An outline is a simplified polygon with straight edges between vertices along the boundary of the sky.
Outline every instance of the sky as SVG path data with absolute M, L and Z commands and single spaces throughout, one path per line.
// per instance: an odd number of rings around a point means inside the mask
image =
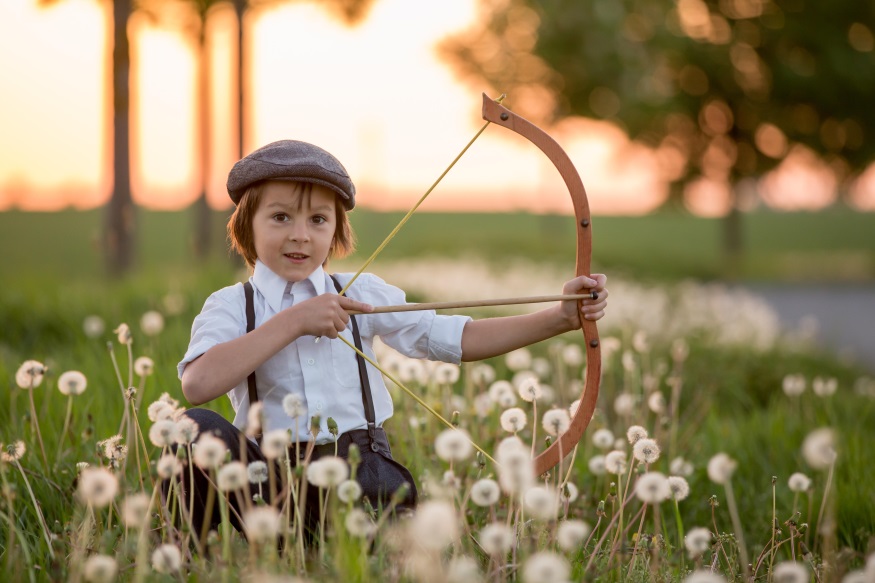
M 357 186 L 360 205 L 377 209 L 407 209 L 419 198 L 480 128 L 481 91 L 497 97 L 496 90 L 463 84 L 437 56 L 435 45 L 448 35 L 465 30 L 477 17 L 477 0 L 447 0 L 426 3 L 401 0 L 376 0 L 366 21 L 354 27 L 345 26 L 317 5 L 300 1 L 251 12 L 245 24 L 250 40 L 245 152 L 281 138 L 309 141 L 329 150 L 343 162 Z M 50 8 L 37 8 L 37 0 L 1 0 L 0 5 L 0 210 L 15 208 L 39 210 L 95 207 L 105 202 L 111 191 L 111 87 L 111 22 L 110 3 L 97 0 L 60 0 Z M 156 209 L 178 209 L 189 205 L 200 193 L 201 178 L 195 85 L 200 65 L 195 30 L 181 12 L 152 17 L 137 13 L 129 23 L 132 57 L 132 188 L 136 203 Z M 533 146 L 503 128 L 491 127 L 482 135 L 424 204 L 422 210 L 457 210 L 571 212 L 571 204 L 556 171 Z M 624 133 L 608 123 L 575 118 L 546 129 L 570 155 L 585 183 L 594 214 L 642 214 L 663 203 L 668 192 L 653 152 L 628 140 Z M 235 19 L 228 5 L 210 15 L 208 34 L 212 83 L 207 198 L 216 209 L 231 206 L 223 184 L 236 158 L 232 99 Z M 791 155 L 782 169 L 764 179 L 764 198 L 770 205 L 790 209 L 819 209 L 835 200 L 835 183 L 824 166 L 802 152 Z M 688 207 L 702 215 L 718 215 L 726 210 L 726 187 L 703 180 L 688 188 Z M 875 209 L 875 171 L 871 167 L 858 199 L 860 208 Z M 504 103 L 513 110 L 513 94 Z

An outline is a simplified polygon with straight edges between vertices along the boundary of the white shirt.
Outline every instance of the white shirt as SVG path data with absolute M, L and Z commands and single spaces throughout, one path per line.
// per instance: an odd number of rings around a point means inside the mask
M 291 429 L 301 442 L 309 439 L 310 417 L 321 416 L 320 432 L 315 441 L 320 444 L 335 440 L 327 429 L 327 417 L 333 417 L 341 433 L 366 427 L 361 386 L 355 352 L 340 340 L 323 338 L 316 344 L 314 336 L 302 336 L 281 350 L 256 369 L 258 396 L 264 405 L 264 431 Z M 432 310 L 356 316 L 365 354 L 376 361 L 371 342 L 375 336 L 405 356 L 456 363 L 460 363 L 462 330 L 470 317 L 436 315 Z M 217 345 L 246 334 L 245 297 L 243 283 L 238 283 L 213 293 L 206 301 L 201 313 L 194 319 L 189 347 L 178 367 L 180 379 L 187 364 Z M 295 283 L 287 282 L 257 260 L 251 281 L 254 291 L 255 327 L 259 326 L 287 307 L 324 293 L 337 294 L 329 275 L 320 267 L 306 279 Z M 404 292 L 371 274 L 361 274 L 347 292 L 348 297 L 376 306 L 406 303 Z M 393 404 L 381 373 L 367 363 L 368 374 L 374 403 L 376 424 L 380 426 L 393 413 Z M 246 379 L 228 393 L 235 412 L 234 426 L 245 428 L 249 408 L 248 385 Z M 288 417 L 282 407 L 282 400 L 289 392 L 303 396 L 307 411 L 297 422 Z M 353 274 L 335 274 L 343 286 L 351 279 Z M 340 334 L 353 344 L 351 324 Z

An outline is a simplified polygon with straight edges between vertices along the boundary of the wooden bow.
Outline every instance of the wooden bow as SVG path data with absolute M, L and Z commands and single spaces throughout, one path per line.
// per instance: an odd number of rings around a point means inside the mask
M 515 114 L 483 93 L 482 115 L 484 119 L 513 131 L 538 147 L 554 165 L 562 177 L 570 194 L 575 212 L 577 237 L 576 275 L 590 275 L 592 242 L 591 220 L 587 196 L 581 178 L 566 152 L 545 132 L 527 120 Z M 584 388 L 580 398 L 580 404 L 567 431 L 534 459 L 535 473 L 541 474 L 556 466 L 564 456 L 573 451 L 592 419 L 598 395 L 601 375 L 601 363 L 600 344 L 596 322 L 581 318 L 583 335 L 585 342 L 587 368 Z

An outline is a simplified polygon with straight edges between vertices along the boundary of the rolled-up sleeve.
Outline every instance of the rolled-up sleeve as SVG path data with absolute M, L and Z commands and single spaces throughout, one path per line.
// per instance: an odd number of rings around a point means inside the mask
M 470 317 L 438 315 L 433 311 L 413 311 L 382 314 L 365 315 L 365 319 L 371 328 L 371 335 L 380 337 L 385 343 L 404 355 L 413 358 L 423 358 L 457 364 L 461 362 L 462 352 L 461 343 L 463 330 Z M 406 296 L 403 290 L 388 284 L 377 276 L 369 275 L 361 282 L 362 297 L 358 298 L 354 292 L 350 296 L 368 302 L 376 306 L 389 305 L 397 305 L 406 303 Z
M 215 292 L 207 299 L 201 312 L 195 319 L 192 325 L 191 338 L 188 348 L 182 360 L 178 365 L 178 376 L 181 378 L 186 365 L 208 351 L 212 347 L 239 337 L 245 334 L 245 316 L 242 297 L 242 285 L 238 284 Z

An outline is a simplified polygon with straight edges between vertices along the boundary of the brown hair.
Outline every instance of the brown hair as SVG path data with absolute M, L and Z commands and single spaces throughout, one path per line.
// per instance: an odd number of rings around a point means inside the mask
M 254 238 L 252 223 L 256 211 L 259 205 L 266 181 L 260 181 L 248 187 L 244 193 L 228 222 L 227 227 L 228 238 L 231 249 L 241 255 L 250 268 L 254 268 L 257 257 L 254 245 Z M 337 223 L 335 232 L 325 264 L 332 258 L 343 258 L 353 252 L 355 247 L 355 238 L 346 211 L 339 196 L 335 195 L 335 207 Z M 301 192 L 298 201 L 299 208 L 309 200 L 313 184 L 304 182 L 296 182 L 297 190 Z

